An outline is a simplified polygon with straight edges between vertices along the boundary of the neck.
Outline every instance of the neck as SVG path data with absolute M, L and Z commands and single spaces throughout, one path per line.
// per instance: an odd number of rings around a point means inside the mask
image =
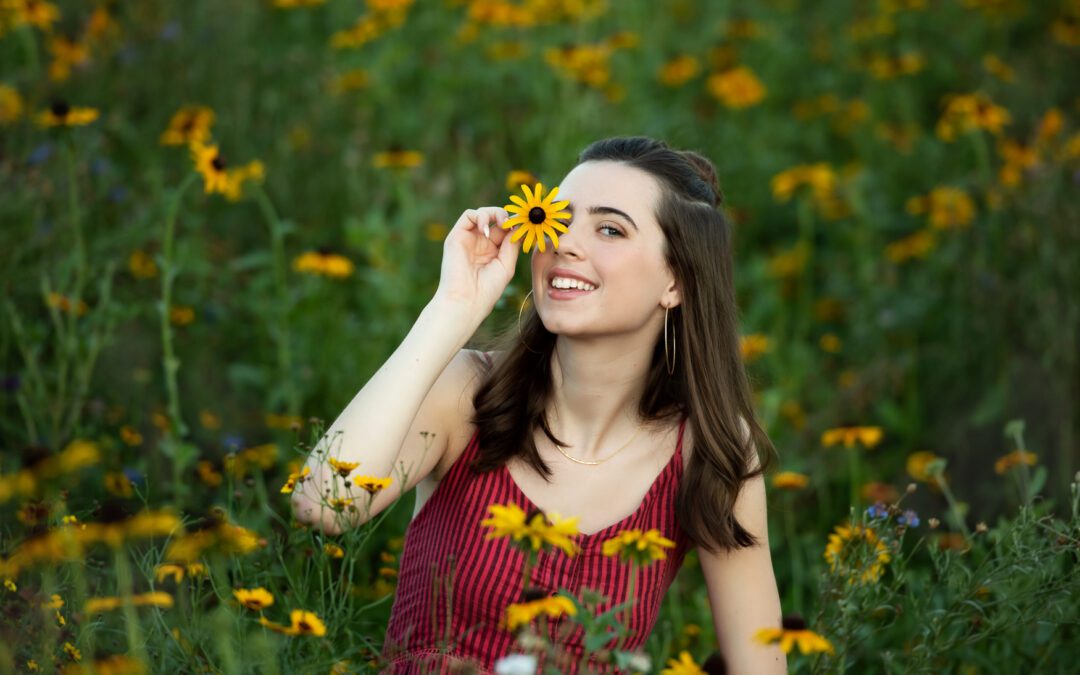
M 578 340 L 559 335 L 551 359 L 553 393 L 548 408 L 548 418 L 555 436 L 571 445 L 568 449 L 575 458 L 591 461 L 603 459 L 630 439 L 640 425 L 636 412 L 643 394 L 653 346 L 625 339 L 606 337 L 601 340 Z

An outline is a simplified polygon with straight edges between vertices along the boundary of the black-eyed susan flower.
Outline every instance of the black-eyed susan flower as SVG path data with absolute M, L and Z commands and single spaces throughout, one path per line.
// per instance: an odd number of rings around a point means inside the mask
M 959 134 L 982 129 L 999 136 L 1005 126 L 1011 122 L 1011 116 L 1008 110 L 995 104 L 984 94 L 977 92 L 972 94 L 958 94 L 945 97 L 945 109 L 935 128 L 935 132 L 940 139 L 946 142 L 953 142 Z
M 72 66 L 84 66 L 89 62 L 90 54 L 88 45 L 62 35 L 56 35 L 49 39 L 48 47 L 53 57 L 48 70 L 48 75 L 51 80 L 61 82 L 69 79 Z
M 60 17 L 60 12 L 56 5 L 45 0 L 3 0 L 0 4 L 0 9 L 5 10 L 11 23 L 15 27 L 26 24 L 34 26 L 44 31 L 50 31 L 53 25 Z
M 707 80 L 708 91 L 716 98 L 729 108 L 738 109 L 749 107 L 758 103 L 763 100 L 767 92 L 766 88 L 763 84 L 750 69 L 744 66 L 737 66 L 721 72 L 712 74 Z
M 1034 466 L 1037 462 L 1037 456 L 1033 453 L 1018 449 L 997 459 L 994 466 L 996 474 L 1002 475 L 1009 471 L 1012 467 L 1023 465 Z
M 387 29 L 384 23 L 377 15 L 363 15 L 350 27 L 336 32 L 331 36 L 330 44 L 333 49 L 356 49 L 378 38 Z
M 266 589 L 262 587 L 258 587 L 253 589 L 234 589 L 233 594 L 238 603 L 250 610 L 255 611 L 260 611 L 274 604 L 274 596 Z
M 193 307 L 186 305 L 172 305 L 169 310 L 169 320 L 173 325 L 182 326 L 188 325 L 194 321 L 195 317 L 195 312 Z
M 516 504 L 493 504 L 488 506 L 489 517 L 481 521 L 481 525 L 490 528 L 484 539 L 509 537 L 515 542 L 521 542 L 523 547 L 536 551 L 546 547 L 558 548 L 571 556 L 576 554 L 577 548 L 571 537 L 577 535 L 577 518 L 563 519 L 554 513 L 549 517 L 538 509 L 528 515 Z
M 641 566 L 647 565 L 657 560 L 666 558 L 666 549 L 675 547 L 675 542 L 663 536 L 659 529 L 650 529 L 644 532 L 639 529 L 621 530 L 616 536 L 603 541 L 602 554 L 607 557 L 618 556 L 622 561 L 630 560 Z
M 69 642 L 65 641 L 63 645 L 63 651 L 71 660 L 76 662 L 81 661 L 82 657 L 81 651 Z
M 328 556 L 339 559 L 344 557 L 345 552 L 343 548 L 336 544 L 327 542 L 323 546 L 323 550 Z
M 672 658 L 667 661 L 667 667 L 660 671 L 660 675 L 706 675 L 706 673 L 694 660 L 691 654 L 688 651 L 682 650 L 677 659 Z
M 141 445 L 143 441 L 143 436 L 139 431 L 130 425 L 125 424 L 121 428 L 119 434 L 121 439 L 124 444 L 133 447 Z
M 392 478 L 388 477 L 382 478 L 367 475 L 358 477 L 352 480 L 353 484 L 372 495 L 376 494 L 387 487 L 392 483 Z
M 293 261 L 293 269 L 298 272 L 331 277 L 340 279 L 350 276 L 354 270 L 354 264 L 346 257 L 324 248 L 316 251 L 308 251 L 296 257 Z
M 444 223 L 437 222 L 427 223 L 424 230 L 425 237 L 428 241 L 441 242 L 445 240 L 449 232 L 448 226 Z
M 785 202 L 791 199 L 797 189 L 803 186 L 809 186 L 816 201 L 824 201 L 834 192 L 837 182 L 837 176 L 834 170 L 826 163 L 798 165 L 774 175 L 771 180 L 770 185 L 774 198 L 780 202 Z
M 355 510 L 353 498 L 339 497 L 328 499 L 328 506 L 338 512 L 342 512 L 346 507 L 350 507 L 351 509 Z
M 310 473 L 310 467 L 304 466 L 302 471 L 290 473 L 285 484 L 284 484 L 280 490 L 281 493 L 288 494 L 293 492 L 298 482 L 302 483 Z
M 884 570 L 884 565 L 891 560 L 888 547 L 877 535 L 873 528 L 863 526 L 859 524 L 843 524 L 835 527 L 834 532 L 829 535 L 829 540 L 825 550 L 824 557 L 829 564 L 831 572 L 847 578 L 848 584 L 877 582 Z M 863 559 L 869 560 L 868 565 Z M 864 547 L 869 552 L 863 552 Z
M 558 249 L 558 236 L 556 231 L 565 233 L 569 229 L 557 219 L 570 217 L 570 212 L 561 210 L 569 204 L 568 200 L 553 202 L 559 188 L 555 187 L 543 198 L 543 183 L 536 183 L 533 192 L 525 183 L 520 186 L 525 195 L 525 201 L 517 195 L 512 195 L 508 198 L 514 203 L 503 207 L 509 212 L 515 214 L 502 224 L 503 230 L 517 226 L 511 237 L 511 241 L 516 242 L 524 236 L 523 251 L 528 254 L 535 240 L 539 251 L 545 252 L 544 237 L 550 238 L 554 248 Z
M 489 517 L 481 521 L 481 525 L 490 528 L 484 539 L 492 539 L 502 537 L 510 537 L 516 541 L 521 539 L 527 534 L 528 528 L 526 521 L 526 513 L 517 504 L 509 504 L 503 505 L 493 504 L 488 506 Z
M 0 125 L 9 125 L 15 122 L 23 115 L 25 108 L 25 104 L 23 99 L 16 89 L 8 85 L 0 83 Z
M 576 607 L 571 599 L 560 595 L 556 595 L 527 602 L 509 604 L 504 611 L 501 621 L 501 626 L 512 633 L 520 626 L 529 624 L 533 619 L 542 614 L 554 619 L 564 615 L 574 616 L 578 613 Z
M 759 333 L 740 336 L 740 351 L 745 362 L 752 362 L 771 349 L 771 341 L 768 336 Z
M 682 54 L 669 60 L 662 65 L 657 74 L 658 80 L 664 85 L 670 87 L 678 87 L 697 76 L 701 70 L 701 61 L 692 55 Z
M 880 443 L 883 437 L 883 430 L 876 426 L 856 426 L 852 427 L 841 427 L 829 429 L 822 433 L 821 440 L 823 446 L 828 447 L 838 444 L 842 444 L 846 447 L 851 448 L 857 443 L 868 449 L 872 448 Z
M 131 597 L 132 604 L 136 606 L 152 606 L 164 608 L 172 607 L 174 603 L 172 595 L 161 591 L 155 591 L 147 593 L 135 595 Z M 95 614 L 113 610 L 119 608 L 123 605 L 123 597 L 95 597 L 87 599 L 83 609 L 86 614 Z
M 936 247 L 936 238 L 933 231 L 927 227 L 887 244 L 885 251 L 887 259 L 898 264 L 917 258 L 925 258 Z
M 809 477 L 801 473 L 790 471 L 784 471 L 776 474 L 772 479 L 772 484 L 774 488 L 789 490 L 799 490 L 805 487 L 809 482 Z
M 66 101 L 54 101 L 49 107 L 38 114 L 37 121 L 40 126 L 47 127 L 53 127 L 57 126 L 70 127 L 87 125 L 98 118 L 99 113 L 96 109 L 87 107 L 78 107 L 70 106 Z
M 508 172 L 506 180 L 506 190 L 513 191 L 523 184 L 534 184 L 539 182 L 533 173 L 525 170 L 515 169 Z
M 159 144 L 172 146 L 179 145 L 189 145 L 193 143 L 203 143 L 210 138 L 210 129 L 215 120 L 215 113 L 208 107 L 200 105 L 189 105 L 183 107 L 172 116 L 165 131 L 159 137 Z
M 342 477 L 346 477 L 359 466 L 360 462 L 348 462 L 339 460 L 335 458 L 329 458 L 328 462 L 333 470 Z
M 422 165 L 424 160 L 424 155 L 418 151 L 393 147 L 386 151 L 378 153 L 372 158 L 374 168 L 414 168 Z
M 325 636 L 326 630 L 325 624 L 315 613 L 300 609 L 294 609 L 290 615 L 290 626 L 285 626 L 272 622 L 263 617 L 259 619 L 260 624 L 276 632 L 292 636 L 309 635 L 317 637 Z
M 783 616 L 781 627 L 762 628 L 754 633 L 753 640 L 765 645 L 778 644 L 785 654 L 789 654 L 794 646 L 803 654 L 823 653 L 834 654 L 834 648 L 828 640 L 816 632 L 809 630 L 801 616 L 795 614 Z
M 906 461 L 906 471 L 910 477 L 920 482 L 929 483 L 933 481 L 933 476 L 929 469 L 931 463 L 940 458 L 935 453 L 928 451 L 918 451 L 909 455 Z
M 229 168 L 220 153 L 217 145 L 206 144 L 200 141 L 193 141 L 190 146 L 196 171 L 204 177 L 204 193 L 218 193 L 224 195 L 229 201 L 237 201 L 240 197 L 243 184 L 248 181 L 261 181 L 264 176 L 264 168 L 261 162 L 255 160 L 237 168 Z
M 975 214 L 975 204 L 969 195 L 961 189 L 949 186 L 935 187 L 928 195 L 913 196 L 906 201 L 905 207 L 908 213 L 915 215 L 926 215 L 929 225 L 935 229 L 959 228 L 969 226 Z

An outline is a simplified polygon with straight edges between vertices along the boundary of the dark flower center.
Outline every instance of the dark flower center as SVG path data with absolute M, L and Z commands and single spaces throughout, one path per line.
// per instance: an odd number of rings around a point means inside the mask
M 531 223 L 539 225 L 545 221 L 547 216 L 546 211 L 540 207 L 533 207 L 529 212 L 528 217 Z
M 224 171 L 226 164 L 225 160 L 218 153 L 211 162 L 212 167 L 218 172 Z
M 54 101 L 51 106 L 50 111 L 57 117 L 63 118 L 67 116 L 70 111 L 70 107 L 65 101 Z
M 305 621 L 301 621 L 297 624 L 301 631 L 308 632 L 312 632 L 312 626 Z
M 782 629 L 792 631 L 805 630 L 807 626 L 804 619 L 799 614 L 791 614 L 783 616 L 782 620 Z

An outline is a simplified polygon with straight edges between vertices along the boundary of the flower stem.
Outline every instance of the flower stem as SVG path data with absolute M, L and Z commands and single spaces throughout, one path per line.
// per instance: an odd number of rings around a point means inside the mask
M 637 601 L 636 595 L 636 579 L 638 575 L 638 566 L 636 562 L 632 560 L 629 578 L 627 588 L 627 595 L 625 601 L 629 601 L 629 605 L 624 609 L 625 621 L 624 629 L 617 641 L 613 651 L 622 649 L 631 632 L 631 624 L 633 608 Z
M 114 558 L 117 577 L 118 594 L 122 599 L 122 611 L 126 628 L 128 647 L 130 651 L 134 653 L 137 659 L 144 664 L 148 663 L 142 632 L 132 600 L 133 580 L 126 550 L 122 546 L 116 548 L 114 552 Z
M 789 558 L 791 566 L 792 591 L 794 611 L 802 613 L 802 583 L 801 551 L 798 545 L 793 512 L 790 506 L 784 510 L 785 531 L 788 544 Z
M 159 306 L 161 335 L 164 357 L 164 366 L 168 400 L 168 411 L 172 427 L 180 438 L 186 437 L 188 430 L 181 415 L 176 375 L 180 364 L 179 360 L 174 353 L 170 320 L 170 315 L 172 292 L 172 284 L 176 274 L 173 261 L 173 244 L 175 236 L 175 222 L 183 194 L 199 175 L 192 171 L 174 192 L 166 213 L 165 231 L 162 247 L 162 298 Z
M 857 509 L 861 509 L 860 500 L 861 465 L 857 447 L 853 446 L 847 448 L 847 452 L 849 468 L 850 490 L 850 499 L 851 505 Z
M 972 536 L 966 525 L 965 520 L 959 509 L 955 499 L 947 483 L 944 479 L 941 473 L 935 473 L 934 478 L 945 496 L 948 502 L 955 521 L 959 528 L 964 532 L 965 538 L 970 542 Z

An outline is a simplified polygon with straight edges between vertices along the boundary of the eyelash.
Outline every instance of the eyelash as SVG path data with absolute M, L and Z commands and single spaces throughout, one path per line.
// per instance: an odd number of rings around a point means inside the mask
M 601 229 L 606 228 L 613 230 L 618 234 L 614 236 L 623 236 L 622 232 L 619 229 L 612 225 L 608 224 L 601 225 Z

